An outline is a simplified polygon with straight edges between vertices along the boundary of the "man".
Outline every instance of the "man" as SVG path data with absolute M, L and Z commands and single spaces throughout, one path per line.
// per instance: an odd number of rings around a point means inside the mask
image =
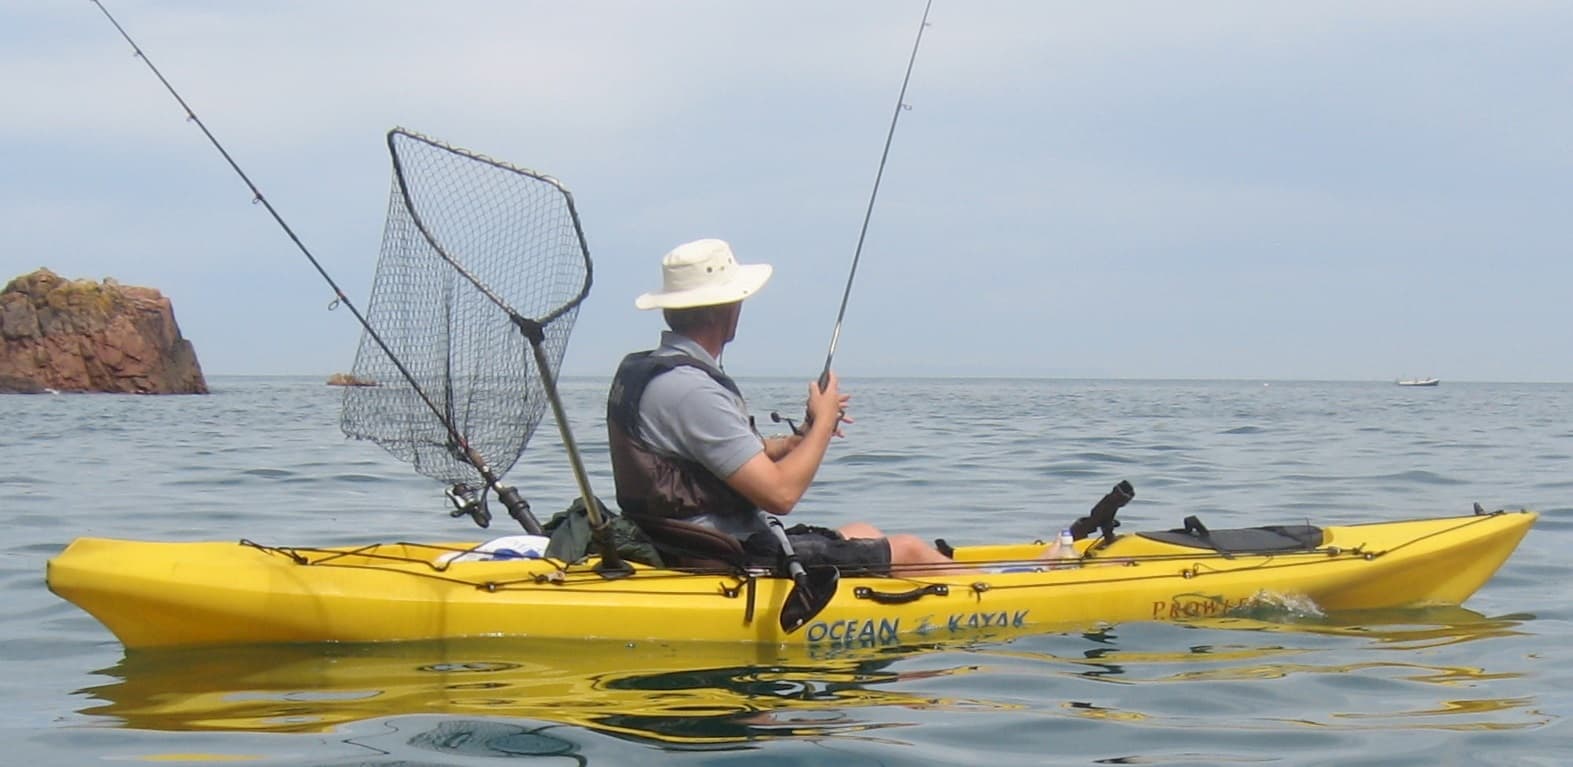
M 772 273 L 770 265 L 739 265 L 726 241 L 705 239 L 678 246 L 662 258 L 663 289 L 639 296 L 634 305 L 641 310 L 662 309 L 668 326 L 657 349 L 628 355 L 618 369 L 608 400 L 608 426 L 618 503 L 630 517 L 655 516 L 703 525 L 747 541 L 768 542 L 770 534 L 757 510 L 788 515 L 809 488 L 833 437 L 840 436 L 849 395 L 841 394 L 833 372 L 823 389 L 815 382 L 809 385 L 808 417 L 800 435 L 764 439 L 754 428 L 737 384 L 721 370 L 719 361 L 725 346 L 735 338 L 742 301 L 762 288 Z M 788 531 L 794 550 L 805 565 L 830 564 L 882 573 L 951 571 L 951 560 L 912 535 L 885 535 L 869 524 L 853 523 L 836 530 L 797 526 Z

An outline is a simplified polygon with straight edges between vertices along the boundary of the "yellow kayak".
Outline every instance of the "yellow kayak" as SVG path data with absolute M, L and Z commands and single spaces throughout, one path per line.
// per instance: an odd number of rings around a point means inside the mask
M 1312 539 L 1290 548 L 1256 545 L 1254 531 L 1220 531 L 1200 538 L 1177 533 L 1141 533 L 1077 542 L 1077 557 L 1069 567 L 1045 568 L 1043 542 L 956 548 L 954 557 L 969 571 L 909 577 L 842 576 L 824 608 L 791 632 L 777 621 L 794 583 L 762 571 L 693 571 L 636 566 L 630 576 L 604 577 L 593 558 L 574 565 L 550 559 L 452 560 L 476 544 L 387 543 L 335 548 L 260 545 L 249 541 L 184 543 L 81 538 L 48 563 L 47 583 L 54 592 L 91 613 L 130 648 L 269 643 L 399 641 L 503 636 L 542 639 L 751 643 L 803 647 L 812 654 L 1132 621 L 1174 621 L 1223 616 L 1264 599 L 1304 598 L 1326 611 L 1460 604 L 1483 585 L 1514 550 L 1538 516 L 1529 510 L 1403 521 L 1302 528 Z

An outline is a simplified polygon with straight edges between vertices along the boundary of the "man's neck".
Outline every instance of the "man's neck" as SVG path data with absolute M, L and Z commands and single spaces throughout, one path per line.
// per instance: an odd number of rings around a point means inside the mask
M 680 334 L 696 343 L 715 359 L 719 360 L 726 343 L 724 334 L 712 332 L 697 332 L 695 333 L 684 333 Z

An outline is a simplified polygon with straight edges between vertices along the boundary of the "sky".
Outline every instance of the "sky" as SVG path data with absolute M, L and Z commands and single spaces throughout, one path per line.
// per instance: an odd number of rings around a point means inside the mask
M 1573 4 L 1553 1 L 1087 2 L 935 0 L 895 131 L 834 358 L 842 378 L 904 376 L 1373 380 L 1437 375 L 1447 381 L 1573 382 Z M 661 254 L 688 239 L 723 237 L 742 261 L 774 264 L 773 281 L 745 305 L 740 333 L 722 361 L 734 376 L 817 376 L 823 364 L 924 2 L 920 0 L 482 2 L 103 0 L 353 301 L 366 305 L 392 182 L 383 134 L 397 125 L 560 179 L 573 192 L 596 271 L 561 373 L 609 377 L 623 353 L 655 344 L 661 316 L 633 309 L 634 296 L 659 286 Z M 156 287 L 168 297 L 207 374 L 326 374 L 351 368 L 360 328 L 319 276 L 92 2 L 24 0 L 0 4 L 0 280 L 48 267 L 61 275 Z

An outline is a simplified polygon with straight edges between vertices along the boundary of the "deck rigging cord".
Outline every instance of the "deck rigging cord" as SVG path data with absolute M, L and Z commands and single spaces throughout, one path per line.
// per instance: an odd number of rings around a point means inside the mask
M 346 435 L 373 440 L 426 475 L 452 482 L 453 516 L 468 515 L 482 528 L 490 524 L 484 493 L 493 491 L 528 533 L 544 532 L 518 491 L 499 479 L 517 461 L 544 412 L 541 393 L 553 410 L 607 574 L 629 572 L 609 540 L 608 525 L 591 490 L 560 401 L 553 371 L 565 351 L 567 336 L 592 280 L 589 254 L 571 194 L 554 178 L 486 158 L 398 128 L 387 134 L 394 165 L 394 189 L 370 305 L 372 317 L 388 320 L 383 332 L 357 308 L 255 184 L 103 3 L 93 2 L 186 113 L 321 276 L 364 330 L 354 370 L 371 375 L 397 375 L 408 387 L 372 377 L 375 386 L 347 388 L 342 425 Z M 521 313 L 477 274 L 522 290 L 530 316 Z M 524 202 L 518 209 L 478 198 L 461 181 L 482 182 L 505 202 Z M 544 280 L 517 267 L 524 256 L 546 254 Z M 492 254 L 477 261 L 454 249 L 454 243 Z M 460 418 L 469 429 L 486 429 L 478 446 L 459 427 Z M 488 363 L 503 356 L 498 351 L 513 351 L 520 364 Z M 437 418 L 438 430 L 417 416 L 426 411 Z M 503 311 L 484 314 L 475 307 L 483 302 Z M 417 372 L 404 362 L 407 358 L 423 364 Z M 467 484 L 473 472 L 479 491 Z

